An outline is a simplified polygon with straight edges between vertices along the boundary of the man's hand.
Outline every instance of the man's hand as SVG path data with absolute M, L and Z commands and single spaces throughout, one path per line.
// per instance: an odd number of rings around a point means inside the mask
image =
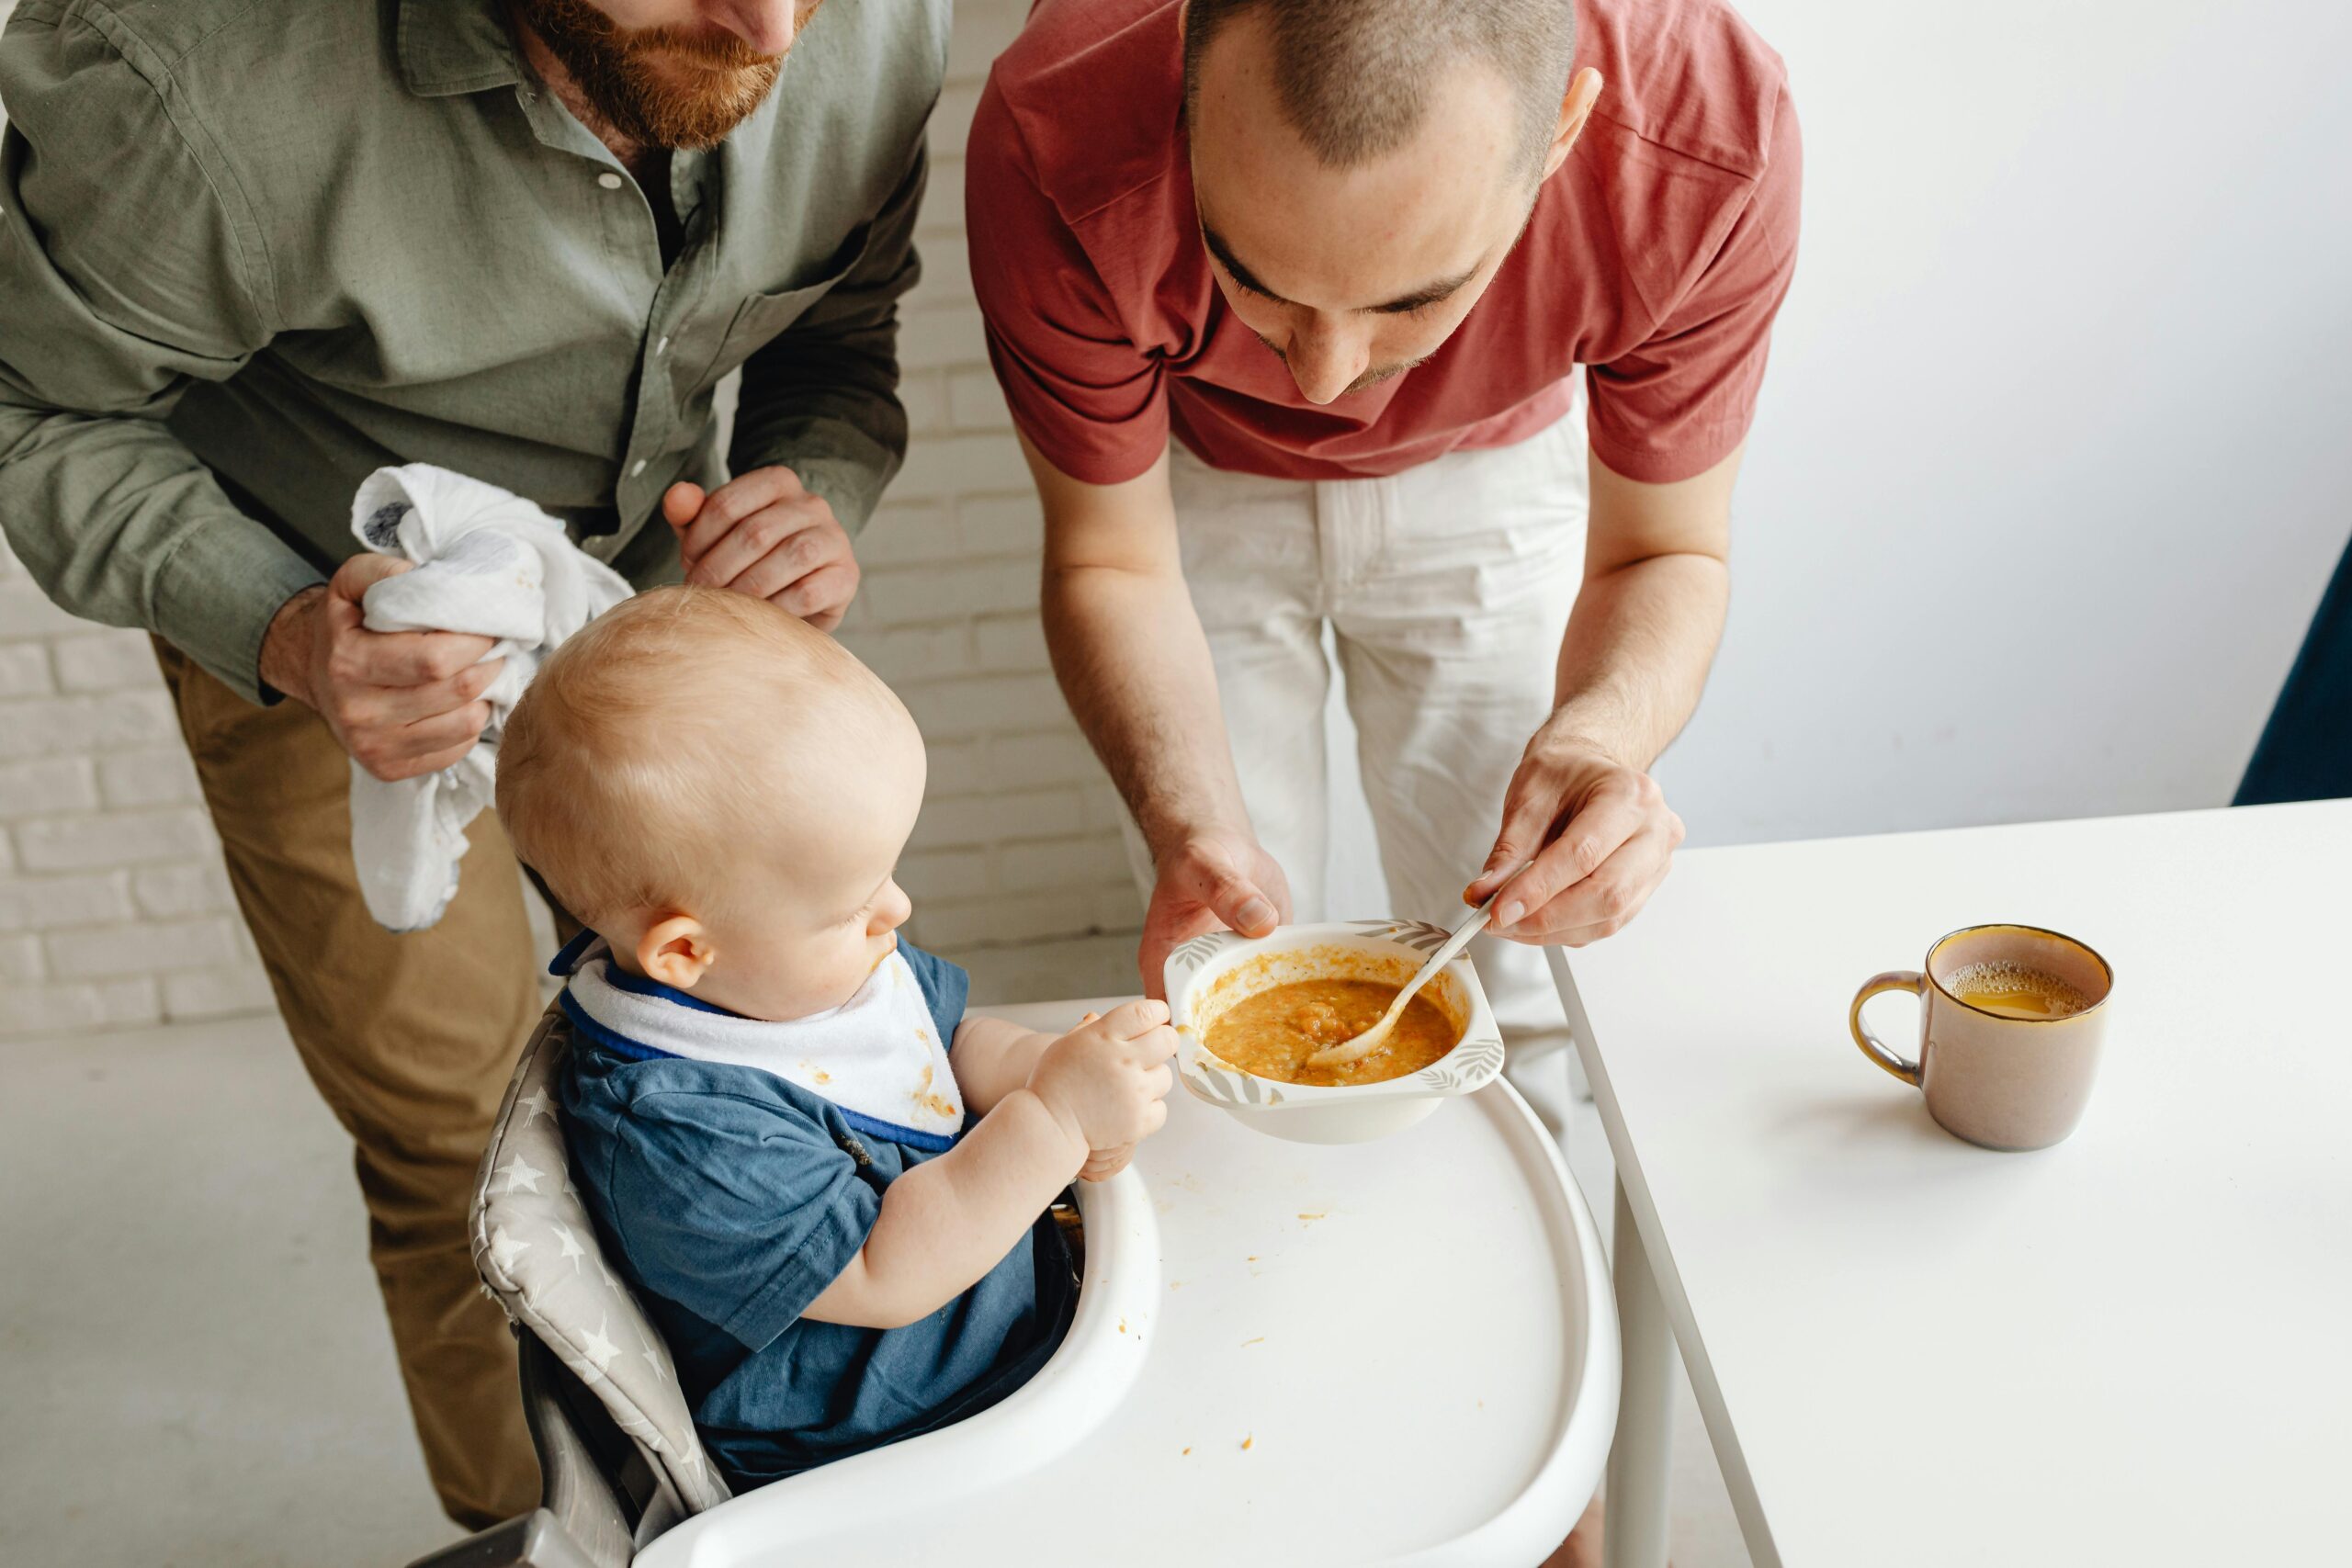
M 700 486 L 684 482 L 672 485 L 662 501 L 664 518 L 678 533 L 688 583 L 725 588 L 771 601 L 820 630 L 831 632 L 839 625 L 856 591 L 861 573 L 848 536 L 826 501 L 808 491 L 793 469 L 771 465 L 741 475 L 706 495 Z
M 344 562 L 327 585 L 305 590 L 282 604 L 265 634 L 258 667 L 265 683 L 320 712 L 343 749 L 377 778 L 392 781 L 435 773 L 459 761 L 475 744 L 491 716 L 482 695 L 503 669 L 503 660 L 483 660 L 494 644 L 489 637 L 447 632 L 379 633 L 365 628 L 360 604 L 372 583 L 411 570 L 412 562 L 365 552 Z
M 1483 874 L 1464 890 L 1466 903 L 1482 903 L 1511 866 L 1533 854 L 1535 863 L 1506 886 L 1492 919 L 1496 934 L 1526 943 L 1578 947 L 1616 933 L 1636 915 L 1668 872 L 1672 852 L 1684 838 L 1684 827 L 1650 775 L 1611 758 L 1597 746 L 1575 735 L 1555 733 L 1548 724 L 1530 743 L 1507 791 L 1501 829 Z
M 1173 1082 L 1169 1062 L 1179 1043 L 1165 1002 L 1139 999 L 1084 1022 L 1046 1048 L 1027 1085 L 1073 1138 L 1089 1149 L 1085 1168 L 1107 1175 L 1105 1155 L 1125 1163 L 1121 1153 L 1159 1129 L 1167 1116 L 1164 1098 Z
M 1159 861 L 1137 955 L 1145 993 L 1152 998 L 1165 998 L 1164 970 L 1168 953 L 1191 937 L 1227 928 L 1251 937 L 1263 936 L 1291 917 L 1291 894 L 1282 869 L 1248 833 L 1213 832 L 1192 836 Z

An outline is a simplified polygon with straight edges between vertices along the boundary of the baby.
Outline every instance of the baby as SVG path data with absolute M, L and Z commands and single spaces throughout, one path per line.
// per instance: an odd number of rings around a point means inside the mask
M 922 802 L 926 756 L 910 716 L 884 684 L 839 645 L 772 604 L 720 590 L 666 587 L 608 610 L 549 658 L 513 712 L 500 745 L 496 805 L 520 857 L 589 930 L 557 960 L 574 1039 L 560 1092 L 575 1181 L 612 1256 L 667 1338 L 704 1441 L 739 1491 L 949 1423 L 998 1401 L 1038 1371 L 1066 1331 L 1077 1297 L 1072 1255 L 1048 1209 L 1074 1177 L 1106 1178 L 1163 1122 L 1175 1041 L 1163 1003 L 1132 1002 L 1057 1038 L 964 1013 L 965 973 L 896 939 L 911 908 L 893 873 Z

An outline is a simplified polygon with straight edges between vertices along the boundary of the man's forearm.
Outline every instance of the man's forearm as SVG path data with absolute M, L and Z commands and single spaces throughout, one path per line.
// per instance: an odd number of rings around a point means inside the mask
M 1256 843 L 1228 744 L 1209 647 L 1184 580 L 1166 455 L 1132 479 L 1103 484 L 1083 483 L 1056 468 L 1024 434 L 1022 442 L 1044 506 L 1046 529 L 1043 617 L 1050 655 L 1066 700 L 1119 790 L 1148 849 L 1156 874 L 1137 955 L 1146 994 L 1159 996 L 1167 951 L 1195 934 L 1222 927 L 1261 936 L 1290 912 L 1283 870 Z
M 1626 766 L 1646 772 L 1695 711 L 1724 626 L 1728 597 L 1728 570 L 1722 559 L 1705 554 L 1665 554 L 1625 564 L 1584 583 L 1565 634 L 1557 667 L 1555 712 L 1544 729 L 1555 737 L 1583 741 Z
M 1207 643 L 1181 576 L 1102 566 L 1049 564 L 1044 581 L 1043 618 L 1053 666 L 1073 714 L 1110 774 L 1156 857 L 1193 833 L 1216 828 L 1248 832 L 1248 820 L 1224 728 Z
M 292 698 L 312 707 L 319 705 L 311 687 L 311 657 L 319 641 L 318 623 L 322 615 L 328 590 L 322 585 L 301 590 L 288 599 L 269 623 L 256 660 L 263 695 Z
M 1629 480 L 1592 456 L 1587 576 L 1567 626 L 1556 668 L 1555 710 L 1544 736 L 1598 752 L 1622 766 L 1645 773 L 1694 713 L 1724 627 L 1729 591 L 1728 558 L 1731 499 L 1744 453 L 1742 446 L 1700 475 L 1661 485 Z

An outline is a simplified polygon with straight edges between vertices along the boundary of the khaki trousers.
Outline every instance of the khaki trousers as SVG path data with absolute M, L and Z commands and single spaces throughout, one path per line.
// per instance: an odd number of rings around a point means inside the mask
M 537 1506 L 540 1481 L 519 1403 L 514 1346 L 500 1309 L 479 1291 L 467 1224 L 474 1175 L 516 1055 L 541 1007 L 516 863 L 500 825 L 487 813 L 472 825 L 458 892 L 440 923 L 426 931 L 392 935 L 372 922 L 358 893 L 350 846 L 347 759 L 319 716 L 293 701 L 265 708 L 249 704 L 166 644 L 157 652 L 224 852 L 229 877 L 274 987 L 279 1010 L 311 1080 L 356 1145 L 356 1171 L 369 1216 L 369 1247 L 429 1475 L 449 1517 L 476 1529 Z

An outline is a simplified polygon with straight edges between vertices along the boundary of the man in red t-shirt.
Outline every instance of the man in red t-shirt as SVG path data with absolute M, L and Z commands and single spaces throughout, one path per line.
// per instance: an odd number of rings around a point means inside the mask
M 1516 943 L 1579 945 L 1619 930 L 1662 879 L 1683 829 L 1646 771 L 1694 708 L 1724 622 L 1730 496 L 1796 244 L 1800 150 L 1780 59 L 1717 0 L 1044 0 L 990 75 L 967 149 L 967 228 L 992 357 L 1045 503 L 1046 630 L 1064 691 L 1132 810 L 1154 883 L 1140 960 L 1152 992 L 1170 945 L 1221 924 L 1251 932 L 1323 913 L 1325 625 L 1336 638 L 1396 912 L 1449 921 L 1533 855 L 1497 904 L 1497 927 Z M 1490 942 L 1478 959 L 1513 1044 L 1563 1028 L 1538 953 Z M 1582 366 L 1589 446 L 1571 419 Z

